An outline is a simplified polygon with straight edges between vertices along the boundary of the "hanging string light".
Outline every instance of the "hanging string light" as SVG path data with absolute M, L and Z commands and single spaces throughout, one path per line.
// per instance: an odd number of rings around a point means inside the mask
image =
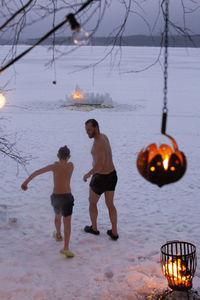
M 77 21 L 74 15 L 74 14 L 70 13 L 67 17 L 68 20 L 72 31 L 72 35 L 73 41 L 75 45 L 86 45 L 88 43 L 89 39 L 89 33 L 84 30 Z
M 156 184 L 160 187 L 164 186 L 163 185 L 178 181 L 184 174 L 186 170 L 187 163 L 186 162 L 186 158 L 183 152 L 179 151 L 176 141 L 170 136 L 166 132 L 166 126 L 168 109 L 167 108 L 168 70 L 168 34 L 169 12 L 169 0 L 166 0 L 162 3 L 165 3 L 164 17 L 165 19 L 164 42 L 164 85 L 163 94 L 164 92 L 162 116 L 161 133 L 169 138 L 172 144 L 173 148 L 166 144 L 161 144 L 159 147 L 154 143 L 151 144 L 144 149 L 141 150 L 138 156 L 137 161 L 137 167 L 139 172 L 144 178 L 152 183 Z
M 85 9 L 90 4 L 96 0 L 87 0 L 86 2 L 82 4 L 80 8 L 75 12 L 77 13 L 67 15 L 64 20 L 54 27 L 42 37 L 33 45 L 31 46 L 11 60 L 3 66 L 0 69 L 0 74 L 4 71 L 9 67 L 19 60 L 24 56 L 29 53 L 32 49 L 39 45 L 55 32 L 67 23 L 69 22 L 70 24 L 71 29 L 74 28 L 73 31 L 74 31 L 72 35 L 77 34 L 76 38 L 74 42 L 79 45 L 83 45 L 87 43 L 86 38 L 88 41 L 89 35 L 89 34 L 84 31 L 83 30 L 78 22 L 76 21 L 75 16 Z M 56 80 L 54 80 L 52 84 L 56 84 Z

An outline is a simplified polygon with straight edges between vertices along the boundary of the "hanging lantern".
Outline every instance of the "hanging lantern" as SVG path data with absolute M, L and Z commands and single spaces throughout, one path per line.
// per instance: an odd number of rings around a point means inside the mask
M 184 174 L 186 170 L 186 158 L 183 152 L 179 151 L 176 143 L 174 139 L 170 136 L 166 135 L 172 142 L 173 148 L 166 144 L 161 144 L 158 148 L 154 142 L 148 146 L 139 153 L 137 160 L 137 167 L 139 172 L 144 178 L 152 183 L 156 184 L 160 187 L 164 186 L 163 185 L 178 181 Z
M 155 143 L 152 143 L 139 153 L 137 160 L 137 167 L 139 172 L 144 178 L 152 183 L 156 184 L 160 187 L 164 186 L 163 185 L 178 181 L 184 174 L 186 170 L 186 158 L 183 152 L 179 151 L 177 144 L 173 138 L 166 133 L 167 110 L 167 90 L 168 68 L 168 12 L 169 14 L 168 5 L 168 0 L 162 3 L 165 3 L 165 11 L 164 15 L 165 17 L 164 44 L 164 87 L 163 91 L 164 93 L 163 104 L 164 102 L 163 109 L 162 122 L 161 129 L 161 133 L 170 139 L 172 143 L 173 148 L 165 144 L 161 144 L 158 148 Z

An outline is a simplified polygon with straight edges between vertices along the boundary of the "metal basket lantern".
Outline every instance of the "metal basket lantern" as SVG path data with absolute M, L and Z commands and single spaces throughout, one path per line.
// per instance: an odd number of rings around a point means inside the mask
M 171 241 L 164 244 L 161 248 L 161 261 L 162 271 L 166 278 L 167 278 L 169 287 L 174 290 L 186 291 L 192 288 L 192 282 L 195 272 L 197 263 L 196 252 L 196 247 L 192 244 L 187 242 L 179 241 Z

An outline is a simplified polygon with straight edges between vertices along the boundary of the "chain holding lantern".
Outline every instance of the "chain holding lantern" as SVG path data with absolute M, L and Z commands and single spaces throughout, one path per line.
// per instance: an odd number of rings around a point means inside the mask
M 137 167 L 140 174 L 147 180 L 154 184 L 156 184 L 160 187 L 164 186 L 163 185 L 178 181 L 184 174 L 186 170 L 187 165 L 186 158 L 183 152 L 179 151 L 178 146 L 176 142 L 170 135 L 166 134 L 166 126 L 168 109 L 167 108 L 167 91 L 168 69 L 168 27 L 169 5 L 169 0 L 165 0 L 165 11 L 163 12 L 165 19 L 164 42 L 164 88 L 163 90 L 164 94 L 163 103 L 164 101 L 163 109 L 161 129 L 161 133 L 170 139 L 172 144 L 173 148 L 166 144 L 161 144 L 158 148 L 155 143 L 149 144 L 146 148 L 141 150 L 138 156 L 137 161 Z

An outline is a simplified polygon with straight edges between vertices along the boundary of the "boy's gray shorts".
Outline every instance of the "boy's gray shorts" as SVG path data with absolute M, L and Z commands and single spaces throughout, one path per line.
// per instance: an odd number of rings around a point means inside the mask
M 58 215 L 60 214 L 65 217 L 72 215 L 73 208 L 74 204 L 74 198 L 72 194 L 71 193 L 63 194 L 54 194 L 54 192 L 51 196 L 51 203 L 54 209 L 55 214 Z

